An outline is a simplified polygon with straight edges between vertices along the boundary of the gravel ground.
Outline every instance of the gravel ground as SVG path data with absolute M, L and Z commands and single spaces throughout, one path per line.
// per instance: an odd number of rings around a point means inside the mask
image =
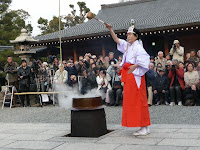
M 31 107 L 21 108 L 19 107 L 10 109 L 6 107 L 2 110 L 1 108 L 0 110 L 0 122 L 13 123 L 69 123 L 70 121 L 70 111 L 56 106 L 57 107 L 51 106 L 45 106 L 43 107 Z M 163 106 L 154 106 L 150 107 L 151 123 L 154 124 L 199 124 L 200 126 L 200 107 L 196 106 L 191 107 L 177 106 L 167 106 L 161 105 Z M 121 123 L 121 119 L 122 107 L 120 106 L 118 107 L 107 107 L 105 108 L 107 119 L 107 123 L 110 124 L 119 124 Z

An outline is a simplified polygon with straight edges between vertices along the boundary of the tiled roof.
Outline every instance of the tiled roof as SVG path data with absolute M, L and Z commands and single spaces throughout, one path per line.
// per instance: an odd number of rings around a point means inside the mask
M 172 26 L 178 26 L 190 24 L 200 24 L 200 10 L 199 8 L 200 4 L 200 0 L 139 0 L 136 2 L 130 2 L 114 4 L 106 5 L 102 5 L 102 9 L 99 12 L 96 17 L 112 25 L 114 30 L 123 31 L 127 30 L 130 24 L 131 19 L 135 19 L 135 25 L 137 29 L 144 30 L 167 27 Z M 109 32 L 104 25 L 93 19 L 82 24 L 62 30 L 61 33 L 63 38 L 67 39 L 71 39 L 79 37 L 86 37 L 93 36 L 99 34 L 105 34 Z M 54 39 L 58 39 L 59 35 L 57 31 L 53 33 L 44 35 L 35 38 L 44 41 L 49 41 Z

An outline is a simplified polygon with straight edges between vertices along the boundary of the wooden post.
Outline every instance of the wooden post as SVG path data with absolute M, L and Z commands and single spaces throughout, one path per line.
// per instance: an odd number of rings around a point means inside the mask
M 51 50 L 48 46 L 47 49 L 47 56 L 51 55 Z
M 102 45 L 102 56 L 105 57 L 106 56 L 106 52 L 103 44 Z
M 164 42 L 165 55 L 169 53 L 168 41 L 165 37 Z
M 77 61 L 77 53 L 75 48 L 74 51 L 74 61 Z

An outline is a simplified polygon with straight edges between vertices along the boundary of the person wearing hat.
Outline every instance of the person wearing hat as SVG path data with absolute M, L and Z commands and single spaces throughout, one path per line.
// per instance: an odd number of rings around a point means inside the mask
M 156 76 L 155 81 L 153 85 L 153 91 L 156 103 L 156 105 L 160 105 L 161 104 L 160 99 L 160 98 L 163 94 L 165 105 L 169 105 L 168 99 L 169 93 L 169 81 L 168 76 L 165 75 L 165 70 L 166 69 L 162 68 L 159 70 L 159 74 Z
M 180 42 L 178 40 L 174 40 L 173 45 L 170 51 L 170 55 L 172 55 L 172 59 L 177 59 L 179 61 L 184 62 L 184 47 L 180 46 Z
M 21 66 L 18 70 L 17 74 L 18 76 L 19 90 L 20 94 L 22 92 L 29 92 L 30 82 L 31 73 L 31 69 L 28 65 L 27 67 L 27 63 L 26 60 L 22 60 L 21 62 Z M 21 101 L 21 106 L 24 107 L 25 105 L 24 103 L 25 99 L 25 95 L 21 95 L 20 97 Z M 30 102 L 29 95 L 26 95 L 27 105 L 28 106 L 30 106 Z
M 115 33 L 114 32 L 111 25 L 107 24 L 105 24 L 107 28 L 110 32 L 113 39 L 117 44 L 117 49 L 121 52 L 123 53 L 123 57 L 122 62 L 120 65 L 122 67 L 121 72 L 121 76 L 122 74 L 121 80 L 124 84 L 123 104 L 122 121 L 122 126 L 129 127 L 142 127 L 137 131 L 132 134 L 135 136 L 142 136 L 146 135 L 150 133 L 149 127 L 151 123 L 150 122 L 148 103 L 146 90 L 145 79 L 145 74 L 149 69 L 150 57 L 147 53 L 143 47 L 142 41 L 140 40 L 139 39 L 140 34 L 138 30 L 134 28 L 134 27 L 133 23 L 132 26 L 128 28 L 127 37 L 127 41 L 122 39 L 119 39 Z

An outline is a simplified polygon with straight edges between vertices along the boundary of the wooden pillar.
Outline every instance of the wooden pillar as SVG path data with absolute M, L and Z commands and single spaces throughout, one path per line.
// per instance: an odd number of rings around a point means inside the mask
M 164 42 L 165 55 L 169 53 L 168 41 L 165 37 Z
M 77 53 L 75 48 L 74 51 L 74 61 L 77 61 Z
M 51 50 L 48 46 L 46 52 L 47 50 L 47 56 L 51 55 Z
M 102 56 L 105 57 L 106 56 L 106 52 L 103 44 L 102 45 Z

